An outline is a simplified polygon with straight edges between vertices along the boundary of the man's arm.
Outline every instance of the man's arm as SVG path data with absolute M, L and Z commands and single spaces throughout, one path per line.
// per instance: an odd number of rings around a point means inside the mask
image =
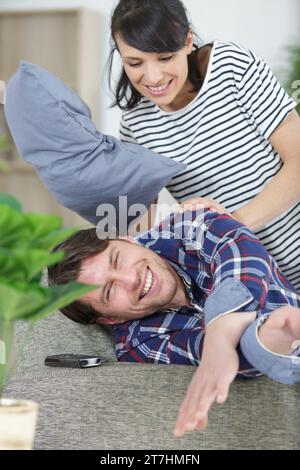
M 207 231 L 198 250 L 199 257 L 206 260 L 211 280 L 211 292 L 207 299 L 204 310 L 206 325 L 217 316 L 236 311 L 252 311 L 264 308 L 268 299 L 269 287 L 273 277 L 277 276 L 280 283 L 290 289 L 289 284 L 280 273 L 275 262 L 266 250 L 259 239 L 249 229 L 227 215 L 208 214 L 206 219 Z
M 204 323 L 196 317 L 192 320 L 194 324 L 189 328 L 185 328 L 187 321 L 191 322 L 191 316 L 183 315 L 175 313 L 168 314 L 168 318 L 165 314 L 158 313 L 151 317 L 156 319 L 149 325 L 149 319 L 143 319 L 137 322 L 127 322 L 117 326 L 115 337 L 116 352 L 118 361 L 123 362 L 158 363 L 169 364 L 198 365 L 201 357 L 204 337 Z M 169 328 L 162 328 L 163 323 L 169 322 Z M 161 325 L 157 327 L 153 326 L 154 324 Z
M 192 431 L 197 428 L 203 430 L 206 428 L 208 420 L 208 413 L 214 402 L 221 404 L 225 402 L 228 396 L 230 386 L 237 374 L 239 365 L 239 356 L 236 349 L 238 345 L 240 338 L 245 330 L 255 319 L 256 312 L 244 313 L 236 312 L 220 318 L 207 327 L 204 342 L 201 362 L 195 373 L 189 386 L 185 397 L 180 408 L 174 432 L 175 437 L 182 437 L 186 431 Z
M 236 375 L 238 368 L 238 355 L 236 349 L 243 332 L 255 320 L 256 314 L 254 310 L 264 307 L 266 299 L 272 271 L 272 260 L 258 239 L 246 228 L 226 215 L 207 214 L 204 221 L 207 226 L 205 236 L 201 236 L 200 244 L 194 231 L 194 237 L 191 241 L 191 249 L 196 248 L 200 259 L 205 259 L 212 281 L 212 293 L 208 298 L 205 305 L 206 332 L 201 362 L 193 378 L 179 412 L 175 430 L 175 436 L 182 436 L 185 431 L 191 431 L 197 428 L 204 430 L 208 420 L 208 411 L 214 402 L 223 403 L 227 398 L 230 385 Z M 242 305 L 243 312 L 239 310 Z

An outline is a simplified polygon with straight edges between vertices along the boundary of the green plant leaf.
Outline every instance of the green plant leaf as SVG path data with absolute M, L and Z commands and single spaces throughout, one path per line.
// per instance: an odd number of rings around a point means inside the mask
M 30 230 L 28 226 L 24 222 L 24 214 L 20 213 L 19 211 L 12 208 L 8 205 L 0 203 L 0 243 L 2 247 L 6 247 L 26 245 L 30 236 Z
M 295 45 L 291 46 L 288 46 L 287 49 L 289 56 L 290 67 L 289 76 L 286 83 L 285 88 L 288 93 L 292 98 L 295 93 L 299 96 L 299 92 L 297 92 L 297 88 L 299 89 L 299 87 L 295 88 L 295 84 L 299 81 L 300 77 L 300 45 Z M 295 108 L 300 116 L 300 102 L 298 102 L 296 108 Z M 295 97 L 293 98 L 297 101 Z
M 58 216 L 44 214 L 26 213 L 24 216 L 24 220 L 26 224 L 30 227 L 31 233 L 31 239 L 37 239 L 45 236 L 52 232 L 52 231 L 60 229 L 62 225 L 62 219 Z
M 20 290 L 21 283 L 18 288 L 0 283 L 0 318 L 11 321 L 20 320 L 25 320 L 36 321 L 82 297 L 84 295 L 99 287 L 85 284 L 81 284 L 74 281 L 64 285 L 54 286 L 48 288 L 44 288 L 36 285 L 31 287 L 27 286 L 27 290 Z
M 45 302 L 45 294 L 42 288 L 38 288 L 37 286 L 27 286 L 27 291 L 23 291 L 15 285 L 11 285 L 0 283 L 0 318 L 11 321 L 23 318 L 38 310 L 44 306 Z
M 63 251 L 49 252 L 53 247 L 61 243 L 79 230 L 76 228 L 62 229 L 62 219 L 56 216 L 41 214 L 24 214 L 18 201 L 6 194 L 0 194 L 0 323 L 7 326 L 17 320 L 23 320 L 34 322 L 68 305 L 98 287 L 78 283 L 74 281 L 64 285 L 52 286 L 48 288 L 41 285 L 41 280 L 44 268 L 53 265 L 63 259 L 64 255 Z M 6 376 L 6 364 L 0 370 L 0 397 Z
M 72 281 L 67 284 L 63 285 L 58 285 L 52 286 L 47 289 L 47 304 L 41 309 L 33 315 L 30 316 L 30 320 L 34 322 L 39 320 L 43 318 L 49 314 L 66 306 L 79 299 L 83 296 L 92 291 L 100 287 L 99 286 L 83 284 L 73 281 Z
M 52 249 L 67 239 L 72 235 L 76 233 L 79 229 L 75 227 L 71 227 L 73 228 L 68 228 L 57 230 L 55 230 L 44 236 L 36 239 L 30 243 L 32 245 L 37 248 L 41 249 L 45 249 L 47 250 Z
M 0 248 L 0 276 L 5 277 L 12 282 L 20 280 L 29 282 L 37 277 L 41 278 L 41 273 L 45 266 L 50 266 L 55 264 L 63 259 L 64 255 L 63 251 L 59 252 L 51 253 L 45 250 L 31 249 L 32 250 L 22 249 L 17 249 L 13 250 Z
M 8 206 L 18 212 L 22 212 L 22 207 L 20 203 L 17 199 L 10 195 L 6 193 L 1 193 L 0 191 L 0 204 L 3 204 Z

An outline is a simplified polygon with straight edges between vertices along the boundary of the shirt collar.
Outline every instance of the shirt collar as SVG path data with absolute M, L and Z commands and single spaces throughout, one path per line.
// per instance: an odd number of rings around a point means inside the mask
M 176 271 L 183 282 L 184 287 L 187 294 L 191 301 L 191 305 L 182 307 L 165 309 L 161 310 L 163 312 L 171 312 L 175 313 L 186 309 L 186 310 L 190 309 L 197 310 L 201 315 L 201 317 L 204 317 L 203 309 L 199 306 L 198 302 L 195 301 L 192 290 L 192 280 L 188 273 L 179 265 L 168 258 L 164 256 L 159 253 L 156 253 L 167 261 Z M 145 246 L 139 239 L 140 235 L 135 237 L 132 237 L 135 242 L 141 246 Z M 151 250 L 151 247 L 147 247 L 147 248 Z
M 195 309 L 202 314 L 203 314 L 203 309 L 195 301 L 192 290 L 192 280 L 185 270 L 184 270 L 177 264 L 166 258 L 166 261 L 175 269 L 182 281 L 186 292 L 191 302 L 191 305 L 170 309 L 165 309 L 161 311 L 166 312 L 178 312 L 183 310 L 184 309 L 189 310 L 187 309 L 191 309 L 195 310 Z

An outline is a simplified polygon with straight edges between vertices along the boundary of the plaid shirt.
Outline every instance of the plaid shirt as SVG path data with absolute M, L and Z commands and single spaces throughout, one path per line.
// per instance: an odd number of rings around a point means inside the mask
M 279 270 L 277 265 L 258 239 L 249 229 L 229 216 L 205 210 L 201 214 L 194 212 L 174 213 L 155 227 L 134 238 L 141 244 L 155 252 L 169 262 L 177 271 L 191 300 L 192 307 L 184 307 L 176 309 L 160 311 L 141 319 L 114 325 L 113 329 L 117 360 L 127 362 L 181 364 L 198 365 L 200 361 L 205 331 L 204 312 L 205 301 L 217 285 L 227 277 L 232 277 L 243 283 L 250 291 L 254 299 L 250 304 L 238 309 L 240 311 L 249 311 L 260 310 L 263 314 L 272 311 L 276 308 L 287 304 L 300 307 L 300 297 Z M 240 371 L 250 375 L 254 370 L 244 357 L 238 347 L 240 359 Z

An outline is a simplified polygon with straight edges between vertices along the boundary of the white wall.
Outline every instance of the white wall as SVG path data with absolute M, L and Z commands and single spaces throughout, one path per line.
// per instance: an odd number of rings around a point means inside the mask
M 215 39 L 236 41 L 252 49 L 266 60 L 280 79 L 284 79 L 284 72 L 287 67 L 285 47 L 290 44 L 300 42 L 300 4 L 299 0 L 253 0 L 249 1 L 243 0 L 184 0 L 191 20 L 201 38 L 206 42 Z M 103 68 L 109 52 L 109 21 L 110 13 L 117 1 L 99 0 L 0 0 L 0 9 L 18 9 L 71 7 L 82 6 L 95 9 L 101 12 L 105 18 L 103 36 L 104 55 Z M 98 83 L 102 87 L 101 108 L 101 132 L 118 136 L 118 125 L 120 114 L 118 109 L 108 109 L 111 101 L 106 83 L 106 77 L 103 77 L 102 83 Z

